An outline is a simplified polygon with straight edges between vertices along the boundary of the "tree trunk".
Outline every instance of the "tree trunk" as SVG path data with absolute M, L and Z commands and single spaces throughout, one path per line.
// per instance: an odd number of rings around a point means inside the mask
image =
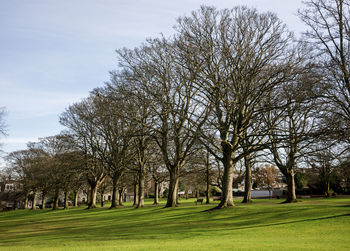
M 294 171 L 295 170 L 291 169 L 286 172 L 287 183 L 287 198 L 285 202 L 288 203 L 296 202 L 297 201 L 296 199 L 295 186 L 294 175 Z
M 32 208 L 30 209 L 35 210 L 36 209 L 36 205 L 37 193 L 38 192 L 34 191 L 32 203 Z
M 251 161 L 251 157 L 248 155 L 244 158 L 245 162 L 246 171 L 245 176 L 245 185 L 244 198 L 242 202 L 243 203 L 251 203 L 252 201 L 251 197 L 252 179 Z
M 141 169 L 139 173 L 139 188 L 138 201 L 137 208 L 143 207 L 144 206 L 144 202 L 145 186 L 145 178 L 146 172 L 145 165 L 143 165 L 139 168 Z
M 28 194 L 25 194 L 24 208 L 24 209 L 28 209 Z
M 234 206 L 232 192 L 233 179 L 234 171 L 234 166 L 232 162 L 232 153 L 231 151 L 227 149 L 223 151 L 224 155 L 223 160 L 224 171 L 223 176 L 223 188 L 221 201 L 217 207 L 218 208 L 225 208 L 227 207 Z
M 209 156 L 210 158 L 209 152 L 207 152 L 206 159 L 206 204 L 210 204 L 210 175 L 209 171 L 210 165 L 210 161 Z
M 154 201 L 153 205 L 158 205 L 159 203 L 159 183 L 156 181 L 155 180 L 154 187 Z
M 64 198 L 65 196 L 64 201 L 64 209 L 68 209 L 69 207 L 69 202 L 68 204 L 69 197 L 68 199 L 69 195 L 69 192 L 67 191 L 64 192 Z
M 79 194 L 77 189 L 75 192 L 74 190 L 74 207 L 78 207 L 78 196 Z
M 327 180 L 326 180 L 324 188 L 324 193 L 325 197 L 330 197 L 330 191 L 329 193 L 330 187 L 330 182 Z
M 135 182 L 134 185 L 134 199 L 133 206 L 137 206 L 138 204 L 138 197 L 139 199 L 138 195 L 139 195 L 138 189 L 139 191 L 138 186 L 139 184 Z
M 102 197 L 100 197 L 101 203 L 101 207 L 104 207 L 104 195 L 102 192 L 100 196 Z
M 119 196 L 118 185 L 119 181 L 119 177 L 114 177 L 113 180 L 113 185 L 112 196 L 112 200 L 110 208 L 111 209 L 117 208 L 118 204 L 119 197 L 118 194 Z
M 206 190 L 206 204 L 210 204 L 210 186 L 209 179 L 209 175 L 207 175 Z
M 167 202 L 165 207 L 176 207 L 177 205 L 177 195 L 178 191 L 179 175 L 179 168 L 175 167 L 173 167 L 170 169 L 170 178 L 169 187 L 169 191 L 167 199 Z
M 123 206 L 123 194 L 124 188 L 122 187 L 120 188 L 119 189 L 119 205 L 122 206 Z
M 46 199 L 46 192 L 43 192 L 42 190 L 42 208 L 40 209 L 45 209 Z
M 57 189 L 55 190 L 54 201 L 53 206 L 53 210 L 57 210 L 59 206 L 58 204 L 59 196 L 59 189 Z
M 91 188 L 90 193 L 90 202 L 88 208 L 88 209 L 95 208 L 96 208 L 96 201 L 98 186 L 98 184 L 94 183 L 95 184 L 90 184 Z

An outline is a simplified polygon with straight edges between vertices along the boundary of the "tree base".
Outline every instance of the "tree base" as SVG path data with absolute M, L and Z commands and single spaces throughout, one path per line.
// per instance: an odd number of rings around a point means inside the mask
M 291 203 L 295 203 L 300 202 L 300 200 L 294 199 L 288 199 L 283 202 L 282 203 L 282 204 Z
M 246 204 L 253 203 L 253 200 L 249 199 L 247 200 L 245 199 L 241 202 L 244 203 L 248 203 Z

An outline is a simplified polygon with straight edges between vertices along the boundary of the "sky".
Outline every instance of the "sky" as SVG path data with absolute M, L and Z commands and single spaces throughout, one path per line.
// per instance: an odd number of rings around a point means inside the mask
M 171 35 L 177 18 L 197 9 L 202 5 L 214 6 L 220 9 L 243 5 L 257 8 L 260 12 L 269 11 L 275 12 L 297 36 L 305 29 L 296 15 L 298 9 L 303 7 L 301 0 L 210 0 L 109 0 L 72 0 L 68 1 L 46 0 L 0 0 L 0 107 L 5 107 L 8 136 L 0 139 L 2 144 L 3 156 L 12 151 L 25 149 L 27 141 L 35 141 L 39 138 L 58 134 L 64 127 L 59 124 L 59 116 L 70 105 L 88 96 L 90 91 L 109 80 L 109 71 L 117 69 L 118 65 L 115 50 L 123 47 L 132 48 L 141 44 L 148 37 L 158 37 L 160 33 Z M 5 163 L 0 160 L 0 167 Z

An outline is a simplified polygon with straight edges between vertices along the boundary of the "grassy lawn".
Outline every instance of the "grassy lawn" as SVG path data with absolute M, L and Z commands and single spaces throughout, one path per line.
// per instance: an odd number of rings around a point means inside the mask
M 53 211 L 49 210 L 36 211 L 22 210 L 0 213 L 0 250 L 350 250 L 350 197 L 341 197 L 326 199 L 303 199 L 300 203 L 290 204 L 280 204 L 281 200 L 255 200 L 253 204 L 245 205 L 236 200 L 236 206 L 228 209 L 205 212 L 216 204 L 194 206 L 193 200 L 182 200 L 180 207 L 168 209 L 152 206 L 151 201 L 147 201 L 146 207 L 141 209 L 135 209 L 129 205 L 113 210 L 105 208 L 99 208 L 92 210 L 84 210 L 84 207 L 74 209 Z

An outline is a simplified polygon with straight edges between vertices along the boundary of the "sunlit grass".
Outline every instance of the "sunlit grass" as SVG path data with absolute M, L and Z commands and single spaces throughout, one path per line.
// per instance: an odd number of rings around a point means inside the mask
M 206 211 L 215 205 L 194 205 L 194 200 L 181 200 L 181 205 L 176 208 L 164 208 L 160 206 L 153 206 L 151 200 L 147 201 L 146 206 L 140 209 L 133 208 L 129 202 L 124 206 L 111 211 L 107 207 L 88 210 L 83 207 L 75 209 L 53 211 L 49 210 L 36 211 L 22 210 L 0 213 L 0 250 L 7 250 L 257 250 L 348 250 L 350 246 L 350 196 L 345 198 L 317 199 L 305 199 L 298 203 L 292 204 L 280 204 L 281 200 L 255 200 L 253 204 L 245 205 L 236 200 L 236 207 L 222 210 Z

